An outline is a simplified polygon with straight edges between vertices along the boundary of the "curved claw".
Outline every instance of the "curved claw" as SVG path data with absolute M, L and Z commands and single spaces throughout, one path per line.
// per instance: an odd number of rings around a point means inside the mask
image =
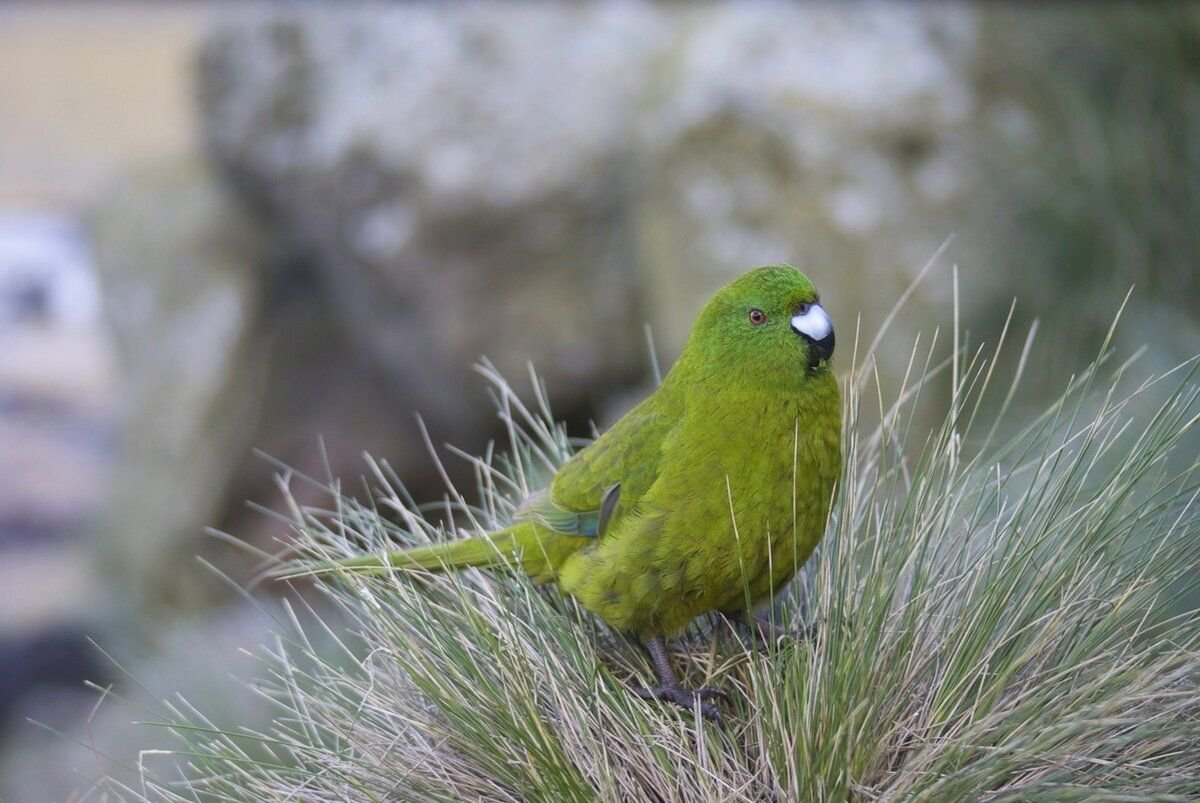
M 697 706 L 701 714 L 704 718 L 717 722 L 723 722 L 723 718 L 718 708 L 705 700 L 715 698 L 730 701 L 729 695 L 721 690 L 710 688 L 703 688 L 694 690 L 685 688 L 681 686 L 661 686 L 650 688 L 633 686 L 631 691 L 643 699 L 668 701 L 688 710 L 695 710 Z
M 671 666 L 663 637 L 659 635 L 649 639 L 645 643 L 658 671 L 661 685 L 651 689 L 634 686 L 633 691 L 641 698 L 651 700 L 666 700 L 693 711 L 697 707 L 705 718 L 719 722 L 724 721 L 717 707 L 705 701 L 713 698 L 730 701 L 729 694 L 713 688 L 687 689 L 680 683 Z

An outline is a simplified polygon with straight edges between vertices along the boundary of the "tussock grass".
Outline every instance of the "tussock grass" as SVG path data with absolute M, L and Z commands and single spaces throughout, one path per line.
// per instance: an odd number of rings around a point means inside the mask
M 721 726 L 669 705 L 647 704 L 626 691 L 626 682 L 652 683 L 653 670 L 639 646 L 608 630 L 557 594 L 510 573 L 472 570 L 443 576 L 341 574 L 311 586 L 272 645 L 262 648 L 261 694 L 272 702 L 277 717 L 265 732 L 219 726 L 182 702 L 165 703 L 161 721 L 181 742 L 173 756 L 145 755 L 140 789 L 118 788 L 123 795 L 159 800 L 986 800 L 1192 800 L 1200 796 L 1200 630 L 1195 613 L 1180 613 L 1172 601 L 1196 585 L 1200 554 L 1197 458 L 1174 451 L 1200 411 L 1195 359 L 1156 379 L 1134 382 L 1132 365 L 1099 360 L 1012 438 L 999 421 L 1019 393 L 1020 367 L 1007 383 L 994 375 L 995 351 L 959 349 L 939 364 L 934 344 L 915 349 L 905 385 L 890 397 L 877 385 L 869 353 L 846 377 L 845 473 L 823 546 L 772 609 L 777 622 L 812 637 L 755 651 L 721 623 L 702 621 L 675 648 L 693 683 L 717 684 L 735 697 Z M 331 481 L 326 510 L 288 505 L 296 550 L 310 562 L 454 536 L 440 520 L 467 531 L 495 528 L 577 448 L 555 422 L 538 382 L 528 408 L 504 379 L 484 365 L 509 435 L 507 450 L 472 458 L 479 486 L 468 496 L 451 487 L 437 510 L 417 506 L 385 464 L 369 460 L 371 489 L 356 499 Z M 947 373 L 952 386 L 949 414 L 935 433 L 914 432 L 914 409 L 932 403 L 929 377 Z M 1152 415 L 1132 415 L 1137 399 L 1173 387 Z M 295 483 L 314 481 L 285 471 L 279 480 L 286 499 Z

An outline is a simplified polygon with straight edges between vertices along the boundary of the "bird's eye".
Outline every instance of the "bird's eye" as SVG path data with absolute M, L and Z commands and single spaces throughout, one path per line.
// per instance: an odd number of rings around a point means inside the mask
M 751 309 L 749 312 L 749 320 L 753 325 L 758 326 L 766 322 L 767 317 L 765 313 L 758 309 Z
M 805 315 L 809 312 L 811 308 L 811 304 L 806 302 L 802 303 L 798 306 L 795 314 L 801 316 Z

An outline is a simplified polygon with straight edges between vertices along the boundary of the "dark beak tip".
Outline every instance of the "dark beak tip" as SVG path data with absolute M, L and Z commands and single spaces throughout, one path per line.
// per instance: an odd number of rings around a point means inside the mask
M 831 358 L 833 354 L 835 346 L 835 335 L 832 329 L 827 336 L 815 344 L 817 348 L 823 355 L 825 359 Z
M 835 336 L 832 329 L 827 336 L 819 340 L 814 340 L 806 336 L 802 335 L 809 345 L 809 367 L 815 369 L 821 362 L 830 360 L 834 352 L 835 342 Z

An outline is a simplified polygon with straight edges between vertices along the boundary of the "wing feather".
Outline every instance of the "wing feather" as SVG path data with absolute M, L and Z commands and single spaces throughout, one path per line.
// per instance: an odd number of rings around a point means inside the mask
M 671 404 L 671 394 L 661 389 L 633 409 L 594 442 L 573 456 L 557 473 L 548 491 L 534 495 L 519 512 L 520 517 L 535 520 L 556 531 L 566 534 L 595 537 L 628 511 L 633 510 L 657 477 L 662 456 L 663 443 L 678 421 Z

